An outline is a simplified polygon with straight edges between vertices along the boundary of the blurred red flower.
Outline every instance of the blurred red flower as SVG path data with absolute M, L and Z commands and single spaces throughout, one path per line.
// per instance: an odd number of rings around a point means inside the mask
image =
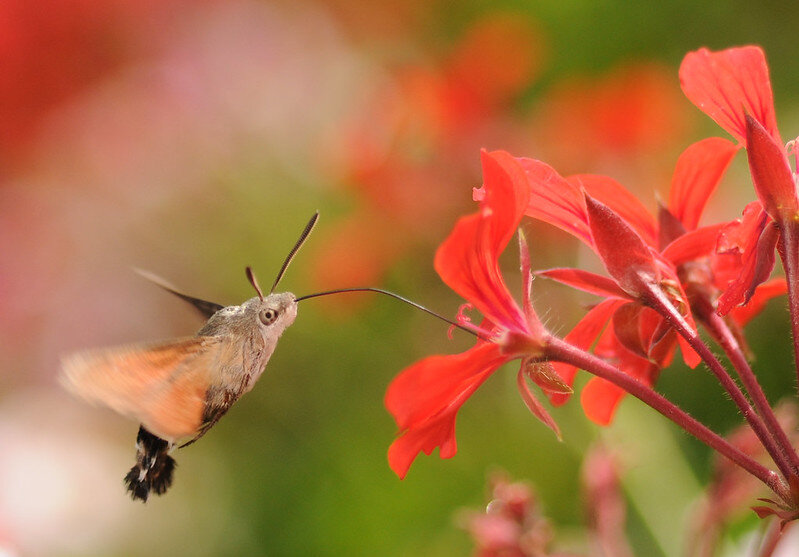
M 540 32 L 532 21 L 517 14 L 494 13 L 475 21 L 447 53 L 425 63 L 407 64 L 392 70 L 382 86 L 360 103 L 354 116 L 337 128 L 333 157 L 343 183 L 355 193 L 360 204 L 352 218 L 353 224 L 344 228 L 349 236 L 356 230 L 376 248 L 382 243 L 395 258 L 379 257 L 377 248 L 358 255 L 365 261 L 353 265 L 355 269 L 368 268 L 373 271 L 368 278 L 379 280 L 393 260 L 402 253 L 394 238 L 402 236 L 404 249 L 436 237 L 437 227 L 460 210 L 457 194 L 465 184 L 473 184 L 478 178 L 478 166 L 469 164 L 475 151 L 500 139 L 503 145 L 522 140 L 523 130 L 510 115 L 515 101 L 537 76 L 544 56 L 544 46 Z M 331 257 L 322 256 L 314 273 L 319 279 L 318 288 L 352 287 L 365 277 L 359 273 L 330 269 Z M 324 254 L 341 242 L 333 234 L 319 250 Z M 377 220 L 391 225 L 368 228 L 363 224 Z M 468 198 L 462 197 L 463 209 L 468 205 Z
M 580 168 L 603 168 L 635 173 L 634 165 L 644 165 L 647 176 L 661 168 L 665 161 L 663 157 L 689 129 L 690 117 L 686 110 L 679 90 L 673 80 L 673 72 L 670 67 L 652 62 L 636 62 L 615 68 L 597 77 L 580 76 L 568 78 L 555 85 L 546 95 L 537 108 L 538 114 L 533 123 L 542 156 L 554 166 L 567 171 L 573 171 L 575 161 L 580 161 Z
M 39 126 L 52 109 L 74 96 L 123 64 L 152 50 L 166 11 L 184 0 L 164 2 L 121 0 L 98 2 L 90 0 L 53 0 L 43 3 L 20 0 L 5 0 L 0 7 L 0 95 L 0 164 L 11 165 L 34 137 Z

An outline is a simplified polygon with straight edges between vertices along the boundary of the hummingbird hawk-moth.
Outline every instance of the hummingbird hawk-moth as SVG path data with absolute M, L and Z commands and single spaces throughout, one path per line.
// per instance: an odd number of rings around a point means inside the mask
M 140 422 L 136 445 L 136 463 L 125 477 L 125 484 L 133 499 L 146 501 L 150 493 L 163 494 L 172 483 L 175 462 L 170 453 L 175 447 L 182 448 L 201 438 L 245 392 L 250 391 L 263 372 L 283 332 L 296 319 L 298 300 L 292 293 L 273 293 L 291 260 L 310 233 L 318 218 L 318 212 L 311 219 L 284 262 L 269 294 L 264 296 L 251 269 L 247 266 L 246 275 L 258 295 L 239 305 L 225 306 L 183 294 L 158 277 L 143 271 L 138 272 L 171 293 L 188 302 L 208 320 L 194 336 L 153 343 L 145 343 L 80 352 L 63 358 L 61 380 L 67 389 L 93 403 L 101 404 Z

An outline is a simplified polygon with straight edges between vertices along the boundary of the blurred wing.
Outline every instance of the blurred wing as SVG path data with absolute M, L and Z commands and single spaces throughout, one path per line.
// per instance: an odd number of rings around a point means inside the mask
M 175 289 L 169 282 L 148 271 L 136 268 L 133 269 L 136 273 L 160 287 L 189 303 L 207 319 L 214 315 L 214 314 L 225 306 L 197 298 L 184 294 Z
M 121 414 L 137 419 L 153 434 L 170 441 L 183 437 L 195 435 L 202 424 L 207 392 L 218 367 L 224 341 L 218 337 L 192 337 L 158 344 L 142 344 L 89 351 L 70 355 L 62 360 L 61 381 L 67 389 L 93 403 L 107 406 Z

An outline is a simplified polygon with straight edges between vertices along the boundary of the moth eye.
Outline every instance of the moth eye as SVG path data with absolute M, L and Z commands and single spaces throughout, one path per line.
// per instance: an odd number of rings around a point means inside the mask
M 273 323 L 277 319 L 278 315 L 277 311 L 273 309 L 264 309 L 259 312 L 259 317 L 261 321 L 264 325 L 269 325 Z

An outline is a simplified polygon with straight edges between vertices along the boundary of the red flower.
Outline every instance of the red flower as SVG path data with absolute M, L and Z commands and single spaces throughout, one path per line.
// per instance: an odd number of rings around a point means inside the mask
M 799 198 L 796 191 L 795 174 L 791 168 L 777 128 L 773 98 L 765 55 L 759 47 L 748 46 L 715 52 L 703 48 L 684 57 L 680 70 L 680 79 L 683 91 L 692 102 L 746 147 L 750 169 L 759 203 L 749 207 L 742 223 L 727 233 L 739 237 L 736 242 L 726 242 L 726 253 L 739 257 L 742 262 L 741 270 L 730 283 L 719 303 L 719 313 L 724 314 L 737 305 L 748 303 L 758 285 L 767 279 L 774 267 L 774 251 L 778 236 L 769 221 L 781 223 L 795 218 L 799 212 Z
M 587 350 L 596 342 L 594 353 L 612 361 L 628 374 L 651 386 L 662 369 L 670 364 L 677 346 L 681 342 L 684 361 L 692 368 L 699 362 L 698 356 L 668 325 L 664 319 L 647 306 L 647 289 L 658 283 L 689 323 L 693 324 L 689 302 L 692 295 L 718 293 L 717 275 L 724 277 L 741 270 L 741 258 L 734 254 L 716 255 L 717 237 L 725 231 L 732 240 L 738 223 L 697 228 L 703 210 L 737 149 L 730 141 L 712 137 L 690 146 L 679 159 L 674 172 L 668 207 L 662 207 L 656 220 L 636 198 L 615 181 L 603 176 L 585 175 L 563 178 L 553 169 L 539 160 L 519 159 L 529 175 L 532 189 L 527 214 L 561 228 L 580 239 L 599 255 L 612 279 L 576 269 L 552 269 L 539 274 L 607 298 L 586 315 L 565 339 L 574 345 Z M 609 424 L 624 391 L 602 379 L 592 378 L 582 392 L 581 401 L 588 417 L 601 424 Z M 573 366 L 556 363 L 554 367 L 565 383 L 572 384 L 576 372 Z M 569 395 L 553 394 L 552 400 L 556 405 L 565 402 Z M 772 297 L 778 288 L 763 293 Z
M 525 380 L 526 375 L 547 390 L 560 390 L 564 388 L 547 364 L 536 362 L 543 354 L 547 333 L 532 308 L 529 295 L 530 274 L 526 247 L 521 241 L 522 271 L 527 284 L 521 309 L 510 294 L 499 270 L 498 258 L 516 231 L 528 204 L 530 188 L 524 170 L 515 158 L 504 152 L 482 153 L 484 193 L 478 213 L 461 218 L 436 254 L 435 267 L 444 282 L 484 315 L 482 325 L 476 326 L 463 319 L 463 323 L 482 337 L 474 347 L 460 354 L 425 358 L 401 372 L 389 386 L 384 402 L 400 428 L 400 435 L 390 447 L 388 455 L 390 466 L 402 479 L 419 452 L 431 453 L 435 447 L 440 447 L 440 456 L 447 459 L 456 453 L 455 422 L 457 412 L 466 399 L 501 365 L 514 359 L 523 359 L 519 375 L 519 387 L 525 402 L 533 413 L 557 433 L 556 424 L 530 393 Z

